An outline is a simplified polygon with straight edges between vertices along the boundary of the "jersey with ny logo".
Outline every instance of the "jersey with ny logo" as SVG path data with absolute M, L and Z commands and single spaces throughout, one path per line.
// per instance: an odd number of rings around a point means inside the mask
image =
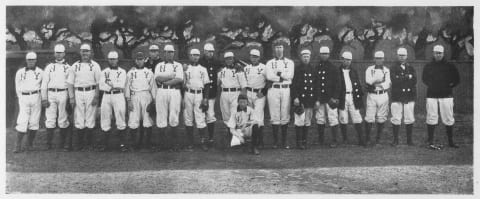
M 17 71 L 15 78 L 16 91 L 18 96 L 20 96 L 22 92 L 29 92 L 36 91 L 40 90 L 43 76 L 43 70 L 37 67 L 36 68 L 27 70 L 25 66 Z

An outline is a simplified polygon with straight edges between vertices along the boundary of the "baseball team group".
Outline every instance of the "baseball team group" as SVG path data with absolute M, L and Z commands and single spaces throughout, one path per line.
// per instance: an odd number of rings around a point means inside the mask
M 264 64 L 260 63 L 261 53 L 256 49 L 250 50 L 250 61 L 242 66 L 231 50 L 223 53 L 223 60 L 216 58 L 214 45 L 207 43 L 203 46 L 203 53 L 195 47 L 189 51 L 189 62 L 183 64 L 175 61 L 175 49 L 173 45 L 164 45 L 164 60 L 160 58 L 160 47 L 154 43 L 148 47 L 148 57 L 141 52 L 134 53 L 134 65 L 127 71 L 119 66 L 119 55 L 115 50 L 108 53 L 108 67 L 102 70 L 99 64 L 92 59 L 92 45 L 85 43 L 80 46 L 80 60 L 70 65 L 65 60 L 65 45 L 57 44 L 54 48 L 54 60 L 42 69 L 37 66 L 37 53 L 31 52 L 26 53 L 26 66 L 19 69 L 15 77 L 15 87 L 19 105 L 19 113 L 17 119 L 15 153 L 33 149 L 33 142 L 40 125 L 40 116 L 44 112 L 48 150 L 53 148 L 54 132 L 58 126 L 59 143 L 55 145 L 64 150 L 109 150 L 109 139 L 112 133 L 120 137 L 120 151 L 141 150 L 153 150 L 157 147 L 152 142 L 152 133 L 159 133 L 162 143 L 171 145 L 170 150 L 176 151 L 182 149 L 191 151 L 194 147 L 194 127 L 199 132 L 201 149 L 206 151 L 213 147 L 216 121 L 214 106 L 218 100 L 222 120 L 228 132 L 222 132 L 222 146 L 244 145 L 253 154 L 258 155 L 264 146 L 264 110 L 269 111 L 273 139 L 272 148 L 290 148 L 287 139 L 288 126 L 292 115 L 296 136 L 296 148 L 306 149 L 309 127 L 317 123 L 318 145 L 326 144 L 324 137 L 326 127 L 330 128 L 331 138 L 327 144 L 331 147 L 337 147 L 337 133 L 340 128 L 343 143 L 348 141 L 347 125 L 350 119 L 357 134 L 359 146 L 370 146 L 379 143 L 388 117 L 392 127 L 393 137 L 392 146 L 398 146 L 401 123 L 405 125 L 407 145 L 413 146 L 412 131 L 415 120 L 414 108 L 417 97 L 416 91 L 417 75 L 414 68 L 407 60 L 407 49 L 398 47 L 396 61 L 388 68 L 384 63 L 384 52 L 378 50 L 374 55 L 374 63 L 365 70 L 365 85 L 361 83 L 356 67 L 352 63 L 352 52 L 342 52 L 340 67 L 330 61 L 330 49 L 324 46 L 319 49 L 320 62 L 316 65 L 311 62 L 311 50 L 301 50 L 298 64 L 284 56 L 285 44 L 278 42 L 273 44 L 274 58 Z M 459 84 L 460 78 L 455 66 L 444 59 L 444 46 L 438 45 L 432 49 L 434 58 L 424 66 L 421 79 L 427 88 L 426 103 L 427 148 L 439 149 L 439 145 L 434 144 L 434 131 L 440 117 L 446 128 L 449 147 L 459 148 L 453 141 L 454 105 L 452 89 Z M 101 144 L 94 145 L 95 126 L 98 106 L 100 111 Z M 186 137 L 179 137 L 179 114 L 183 114 Z M 371 140 L 370 135 L 374 124 L 376 129 L 375 140 Z M 360 109 L 365 109 L 365 117 L 361 114 Z M 116 130 L 111 128 L 114 120 Z M 22 144 L 25 136 L 27 144 Z M 366 103 L 362 102 L 366 94 Z M 187 144 L 183 146 L 183 138 Z

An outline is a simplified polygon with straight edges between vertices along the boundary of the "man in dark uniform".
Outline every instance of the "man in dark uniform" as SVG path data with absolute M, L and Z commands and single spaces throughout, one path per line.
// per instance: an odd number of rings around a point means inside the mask
M 200 57 L 199 64 L 207 69 L 210 81 L 206 86 L 210 88 L 208 89 L 209 93 L 207 94 L 208 100 L 208 109 L 206 113 L 206 118 L 208 133 L 208 141 L 211 148 L 214 141 L 214 129 L 216 120 L 214 108 L 215 106 L 215 102 L 217 95 L 217 74 L 222 65 L 221 61 L 215 58 L 214 54 L 215 52 L 214 46 L 210 43 L 206 43 L 204 46 L 204 56 Z
M 344 143 L 347 141 L 347 132 L 348 116 L 350 115 L 354 127 L 357 132 L 358 140 L 358 145 L 364 145 L 363 139 L 362 118 L 360 113 L 360 109 L 363 108 L 363 103 L 362 99 L 363 93 L 358 74 L 356 70 L 351 68 L 352 52 L 347 51 L 342 54 L 343 62 L 341 66 L 340 83 L 341 84 L 340 88 L 339 111 L 339 121 Z
M 145 62 L 145 63 L 144 67 L 151 70 L 153 72 L 154 72 L 156 65 L 162 61 L 162 60 L 160 57 L 159 46 L 156 44 L 151 44 L 149 48 L 149 56 Z
M 295 114 L 294 121 L 296 133 L 296 144 L 297 148 L 302 149 L 306 149 L 308 129 L 311 125 L 311 121 L 313 114 L 313 108 L 316 100 L 313 88 L 315 80 L 315 67 L 310 63 L 311 57 L 311 50 L 301 50 L 301 63 L 296 69 L 294 73 L 293 83 L 293 87 L 291 90 L 294 106 L 301 109 L 303 108 L 303 111 L 298 112 L 294 110 Z
M 328 122 L 331 128 L 332 138 L 332 142 L 330 147 L 336 147 L 337 143 L 336 139 L 338 120 L 338 116 L 337 107 L 339 103 L 340 86 L 339 69 L 329 61 L 330 51 L 328 47 L 320 47 L 320 57 L 321 61 L 317 67 L 316 78 L 317 80 L 314 84 L 315 90 L 316 100 L 315 106 L 317 110 L 316 115 L 318 127 L 318 140 L 319 144 L 323 144 L 324 140 L 324 131 L 327 118 L 328 118 Z
M 407 49 L 403 48 L 399 48 L 397 51 L 398 59 L 399 60 L 392 65 L 390 75 L 392 84 L 391 89 L 391 112 L 392 116 L 391 118 L 391 122 L 393 126 L 393 139 L 392 146 L 397 146 L 399 143 L 398 135 L 400 126 L 402 121 L 402 116 L 406 128 L 407 140 L 408 145 L 413 145 L 412 138 L 412 130 L 413 124 L 415 120 L 414 115 L 414 108 L 416 96 L 416 86 L 417 78 L 415 70 L 410 64 L 406 62 L 407 58 Z
M 453 139 L 453 126 L 455 122 L 453 115 L 453 88 L 459 84 L 460 80 L 458 71 L 454 65 L 446 61 L 444 57 L 444 49 L 442 45 L 438 45 L 433 47 L 434 55 L 434 60 L 425 66 L 423 72 L 422 79 L 427 88 L 427 97 L 426 101 L 427 107 L 426 106 L 427 113 L 426 120 L 428 132 L 428 140 L 429 148 L 434 149 L 438 149 L 438 147 L 433 144 L 434 131 L 435 127 L 438 123 L 438 109 L 440 109 L 440 114 L 442 121 L 446 127 L 446 131 L 450 148 L 458 148 L 458 145 L 454 144 Z

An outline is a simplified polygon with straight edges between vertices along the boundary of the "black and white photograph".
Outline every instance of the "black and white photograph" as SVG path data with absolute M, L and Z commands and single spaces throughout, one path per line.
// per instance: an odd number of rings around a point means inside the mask
M 4 158 L 4 196 L 29 198 L 41 196 L 66 197 L 71 195 L 96 198 L 101 195 L 117 198 L 154 197 L 255 197 L 330 198 L 339 197 L 360 198 L 400 196 L 407 198 L 474 198 L 480 181 L 474 178 L 474 154 L 479 155 L 474 144 L 474 117 L 475 112 L 474 81 L 474 38 L 478 31 L 474 24 L 474 12 L 479 10 L 474 3 L 441 1 L 437 4 L 401 2 L 379 3 L 375 1 L 325 4 L 305 1 L 293 2 L 210 2 L 122 1 L 48 2 L 7 1 L 3 6 L 4 47 L 0 47 L 4 58 L 3 119 L 5 136 L 1 139 Z

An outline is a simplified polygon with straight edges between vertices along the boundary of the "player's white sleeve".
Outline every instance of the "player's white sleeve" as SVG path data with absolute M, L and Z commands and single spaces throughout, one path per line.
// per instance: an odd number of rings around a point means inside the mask
M 75 73 L 76 63 L 74 63 L 70 68 L 69 66 L 67 80 L 67 84 L 74 85 L 75 79 Z
M 48 85 L 50 78 L 50 76 L 48 72 L 44 72 L 43 75 L 41 86 L 41 95 L 43 100 L 46 100 L 48 97 Z M 45 71 L 50 71 L 51 66 L 50 64 L 45 67 Z
M 237 77 L 240 87 L 243 88 L 247 87 L 247 82 L 245 72 L 238 72 L 237 75 Z
M 100 66 L 97 64 L 95 64 L 94 69 L 94 76 L 96 84 L 98 85 L 100 81 L 101 71 Z
M 178 66 L 174 66 L 176 67 L 176 71 L 175 78 L 181 79 L 182 80 L 184 79 L 184 75 L 183 66 L 180 64 L 176 65 Z
M 21 96 L 20 85 L 21 77 L 22 69 L 21 69 L 17 71 L 15 78 L 15 87 L 17 95 L 17 97 L 20 97 Z
M 390 88 L 391 84 L 390 73 L 389 69 L 386 69 L 385 72 L 385 81 L 381 84 L 383 88 L 384 90 L 385 88 L 385 90 Z
M 130 70 L 126 75 L 126 81 L 124 90 L 125 96 L 125 98 L 130 99 L 130 91 L 131 79 L 132 73 Z
M 207 69 L 206 68 L 202 68 L 202 70 L 203 76 L 202 74 L 203 79 L 203 83 L 204 85 L 210 83 L 210 80 Z
M 276 82 L 280 81 L 280 77 L 277 74 L 275 69 L 273 69 L 272 65 L 272 61 L 268 61 L 270 62 L 267 62 L 266 67 L 266 76 L 267 80 L 274 81 L 272 82 Z
M 373 75 L 372 73 L 372 69 L 374 69 L 373 67 L 369 67 L 366 69 L 365 76 L 365 80 L 367 84 L 372 85 L 374 81 Z

